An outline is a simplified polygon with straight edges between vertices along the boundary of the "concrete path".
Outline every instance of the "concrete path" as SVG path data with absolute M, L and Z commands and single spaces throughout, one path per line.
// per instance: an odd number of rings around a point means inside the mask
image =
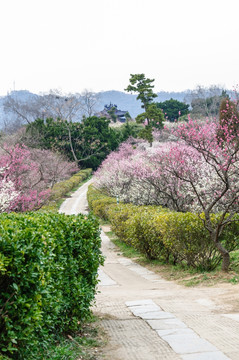
M 62 204 L 59 210 L 60 213 L 65 213 L 69 215 L 76 214 L 80 213 L 87 214 L 89 210 L 88 208 L 87 197 L 86 198 L 87 194 L 88 186 L 93 182 L 93 178 L 82 185 L 78 190 L 73 193 L 71 197 L 67 198 Z
M 179 359 L 186 360 L 239 360 L 239 300 L 233 307 L 223 301 L 231 288 L 235 291 L 239 289 L 237 285 L 206 287 L 187 288 L 165 280 L 151 271 L 122 256 L 102 230 L 102 251 L 106 258 L 104 266 L 99 271 L 100 283 L 98 287 L 99 292 L 96 297 L 96 302 L 93 311 L 102 318 L 101 323 L 109 338 L 109 343 L 105 349 L 103 358 L 107 360 L 175 360 Z M 86 191 L 87 183 L 78 192 L 74 199 L 68 201 L 68 205 L 63 204 L 61 211 L 68 213 L 87 210 L 84 198 Z

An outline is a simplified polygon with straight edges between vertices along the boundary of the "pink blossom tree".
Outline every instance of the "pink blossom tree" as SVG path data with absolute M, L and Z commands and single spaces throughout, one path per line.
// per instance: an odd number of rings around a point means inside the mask
M 176 131 L 177 137 L 192 149 L 196 151 L 198 158 L 201 158 L 202 165 L 198 167 L 198 162 L 193 165 L 193 159 L 190 159 L 190 166 L 186 167 L 179 165 L 179 169 L 174 165 L 174 175 L 182 181 L 188 183 L 193 197 L 193 201 L 192 208 L 198 213 L 202 212 L 205 216 L 200 216 L 204 224 L 210 235 L 212 241 L 222 257 L 222 270 L 227 271 L 230 263 L 230 256 L 228 251 L 219 240 L 225 226 L 234 221 L 234 217 L 239 209 L 239 145 L 237 139 L 239 135 L 239 127 L 235 126 L 235 122 L 239 123 L 239 119 L 233 116 L 229 122 L 222 124 L 218 124 L 211 122 L 207 122 L 203 126 L 196 121 L 189 120 L 188 124 L 179 126 Z M 218 213 L 217 221 L 212 221 L 212 214 Z M 222 133 L 222 137 L 218 139 L 218 133 Z M 172 158 L 176 159 L 174 151 Z M 232 131 L 232 128 L 237 130 Z M 177 160 L 180 161 L 178 156 Z
M 119 151 L 110 155 L 96 174 L 98 186 L 105 187 L 111 195 L 116 191 L 122 200 L 137 203 L 154 204 L 166 206 L 177 211 L 191 211 L 198 214 L 209 234 L 212 242 L 223 258 L 222 269 L 227 272 L 230 262 L 229 250 L 221 243 L 221 237 L 226 226 L 235 221 L 235 216 L 239 208 L 239 144 L 237 140 L 239 135 L 239 128 L 234 122 L 239 122 L 234 113 L 232 118 L 225 123 L 206 122 L 202 123 L 189 119 L 188 123 L 179 125 L 172 133 L 178 138 L 177 142 L 162 143 L 155 147 L 145 150 L 122 145 Z M 222 138 L 217 137 L 219 133 L 223 134 Z
M 0 211 L 29 211 L 39 209 L 48 197 L 50 193 L 50 188 L 56 182 L 70 176 L 76 169 L 76 165 L 63 160 L 62 157 L 49 151 L 30 149 L 23 145 L 17 145 L 13 146 L 3 145 L 0 150 L 0 166 L 1 170 L 0 175 Z
M 0 212 L 3 212 L 7 210 L 15 200 L 18 197 L 19 193 L 15 190 L 14 183 L 10 180 L 8 181 L 3 178 L 0 181 Z

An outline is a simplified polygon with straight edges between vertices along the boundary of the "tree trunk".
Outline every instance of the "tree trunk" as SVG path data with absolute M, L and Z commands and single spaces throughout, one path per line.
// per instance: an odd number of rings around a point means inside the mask
M 214 240 L 216 248 L 217 248 L 220 253 L 222 257 L 222 271 L 227 272 L 228 272 L 230 263 L 230 255 L 228 251 L 224 248 L 220 242 L 215 242 L 215 240 Z
M 223 255 L 222 254 L 223 259 L 222 264 L 222 271 L 227 272 L 228 272 L 230 263 L 230 255 L 228 252 L 226 253 Z

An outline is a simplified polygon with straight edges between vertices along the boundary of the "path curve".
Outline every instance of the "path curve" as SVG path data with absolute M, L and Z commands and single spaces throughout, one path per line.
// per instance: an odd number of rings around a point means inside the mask
M 239 285 L 223 284 L 212 287 L 203 287 L 187 288 L 165 280 L 158 275 L 122 256 L 119 251 L 112 243 L 102 229 L 102 252 L 106 258 L 104 266 L 99 271 L 100 282 L 93 311 L 102 318 L 101 323 L 109 337 L 109 343 L 105 349 L 104 360 L 228 360 L 239 360 L 239 296 L 231 303 L 227 301 L 234 293 L 238 295 Z M 87 212 L 86 192 L 88 185 L 94 180 L 90 180 L 81 187 L 68 199 L 62 205 L 59 211 L 68 214 L 76 214 L 80 212 Z

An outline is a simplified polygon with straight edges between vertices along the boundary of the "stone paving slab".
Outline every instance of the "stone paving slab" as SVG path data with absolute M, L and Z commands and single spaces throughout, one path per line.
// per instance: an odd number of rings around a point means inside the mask
M 117 285 L 117 283 L 112 279 L 100 268 L 98 270 L 98 278 L 100 282 L 99 281 L 99 285 L 104 286 L 108 286 Z
M 106 333 L 111 334 L 111 344 L 114 355 L 114 359 L 116 358 L 120 360 L 180 360 L 180 355 L 176 354 L 170 346 L 162 339 L 141 319 L 133 317 L 135 318 L 127 320 L 111 319 L 103 319 L 101 323 Z M 110 350 L 105 360 L 112 360 Z
M 121 258 L 117 261 L 121 264 L 128 267 L 128 269 L 136 273 L 144 278 L 153 282 L 165 282 L 159 275 L 154 273 L 153 271 L 149 270 L 142 266 L 133 262 L 132 260 L 123 258 Z
M 153 273 L 154 274 L 146 274 L 142 276 L 144 279 L 154 282 L 163 282 L 165 281 L 161 279 L 157 274 Z
M 147 305 L 152 304 L 156 304 L 150 299 L 141 299 L 143 300 L 129 301 L 128 301 L 125 303 L 127 307 L 136 306 Z
M 207 340 L 200 338 L 196 333 L 188 335 L 189 334 L 175 335 L 171 335 L 161 336 L 159 332 L 160 332 L 160 330 L 156 330 L 156 331 L 161 338 L 167 342 L 175 352 L 179 354 L 200 353 L 204 352 L 217 351 L 218 349 L 207 341 Z
M 193 354 L 181 355 L 181 359 L 184 360 L 230 360 L 228 357 L 221 352 L 220 351 L 217 351 L 213 352 L 195 353 Z
M 149 312 L 145 312 L 140 315 L 139 315 L 142 319 L 146 320 L 157 319 L 166 319 L 175 318 L 175 316 L 170 313 L 162 311 L 153 311 Z
M 187 336 L 187 338 L 194 337 L 195 337 L 195 332 L 192 330 L 186 327 L 185 328 L 177 329 L 169 329 L 157 330 L 157 332 L 161 337 L 169 335 L 180 335 Z
M 187 327 L 183 322 L 178 319 L 174 318 L 170 319 L 166 319 L 162 320 L 158 319 L 147 320 L 147 322 L 151 327 L 152 329 L 157 330 L 165 330 L 169 329 L 173 331 L 177 330 L 175 329 L 180 329 L 187 328 Z
M 130 309 L 135 316 L 140 316 L 146 313 L 152 312 L 156 312 L 161 311 L 161 308 L 154 304 L 146 304 L 148 305 L 138 306 L 131 306 Z
M 234 320 L 239 322 L 239 313 L 233 313 L 231 314 L 222 314 L 222 316 L 227 317 Z M 238 357 L 239 359 L 239 356 Z
M 151 328 L 156 331 L 160 338 L 166 342 L 174 351 L 176 354 L 180 355 L 182 360 L 231 360 L 224 354 L 218 350 L 218 348 L 205 339 L 201 338 L 196 332 L 186 326 L 186 324 L 179 320 L 172 314 L 162 310 L 151 299 L 125 302 L 130 311 L 135 315 L 146 321 Z

